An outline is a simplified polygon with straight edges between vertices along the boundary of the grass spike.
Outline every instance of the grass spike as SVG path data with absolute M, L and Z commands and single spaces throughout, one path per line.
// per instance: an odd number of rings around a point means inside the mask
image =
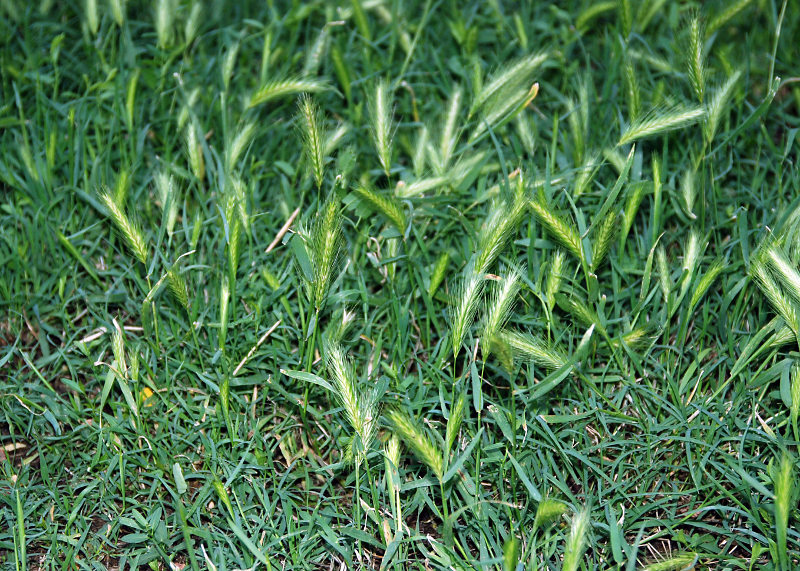
M 392 103 L 388 82 L 382 78 L 376 85 L 369 103 L 372 139 L 380 162 L 387 177 L 388 177 L 391 166 L 392 145 L 395 128 L 392 117 Z
M 596 234 L 592 243 L 592 268 L 596 270 L 600 265 L 610 250 L 615 237 L 618 231 L 618 216 L 617 212 L 610 210 L 597 228 Z
M 442 131 L 439 148 L 439 174 L 444 174 L 450 165 L 451 160 L 458 140 L 457 123 L 461 104 L 462 92 L 458 87 L 452 94 L 449 101 Z
M 578 232 L 575 227 L 553 211 L 551 207 L 541 203 L 538 199 L 532 199 L 529 204 L 537 219 L 554 238 L 571 253 L 580 260 L 584 260 L 583 246 Z
M 473 323 L 479 300 L 484 284 L 484 276 L 476 271 L 469 265 L 465 270 L 460 284 L 454 295 L 456 305 L 452 307 L 450 315 L 451 329 L 451 338 L 454 360 L 455 360 L 465 338 L 467 332 Z
M 444 251 L 437 259 L 436 263 L 431 273 L 429 285 L 429 294 L 432 299 L 442 282 L 446 273 L 449 263 L 450 256 L 448 252 Z
M 129 248 L 139 262 L 146 266 L 148 257 L 147 252 L 147 248 L 143 234 L 137 225 L 133 224 L 123 210 L 117 204 L 106 189 L 100 196 L 101 201 L 108 211 L 112 220 L 122 235 Z
M 513 309 L 516 296 L 519 292 L 521 286 L 520 279 L 523 271 L 512 267 L 501 281 L 494 286 L 491 300 L 487 305 L 481 336 L 482 342 L 482 349 L 485 359 L 491 350 L 492 341 L 504 326 L 508 320 Z
M 720 122 L 724 114 L 728 109 L 728 104 L 732 96 L 735 88 L 742 74 L 741 70 L 737 70 L 716 90 L 708 106 L 708 112 L 704 126 L 705 128 L 706 142 L 710 144 L 716 133 Z
M 633 122 L 625 130 L 616 146 L 621 146 L 629 143 L 690 125 L 702 119 L 706 113 L 705 107 L 684 108 L 680 106 L 672 108 L 664 108 L 652 111 Z
M 724 271 L 725 267 L 723 260 L 717 258 L 711 265 L 702 277 L 698 281 L 695 287 L 690 300 L 689 309 L 691 311 L 695 308 L 697 304 L 702 298 L 720 274 Z
M 545 52 L 539 52 L 522 58 L 505 66 L 496 72 L 488 83 L 483 84 L 475 98 L 469 112 L 471 118 L 478 109 L 484 106 L 488 101 L 504 91 L 522 85 L 529 86 L 534 72 L 548 59 L 549 55 Z
M 686 51 L 688 76 L 692 89 L 700 104 L 704 104 L 706 78 L 707 74 L 705 67 L 705 55 L 704 51 L 705 31 L 703 23 L 699 16 L 695 14 L 690 19 L 688 23 L 689 37 Z
M 461 391 L 452 406 L 450 412 L 446 428 L 446 434 L 445 441 L 448 455 L 452 450 L 462 423 L 466 406 L 466 391 Z
M 354 460 L 358 463 L 365 461 L 367 452 L 371 447 L 377 432 L 377 423 L 379 415 L 377 397 L 373 391 L 365 392 L 359 388 L 357 378 L 352 363 L 344 354 L 340 346 L 334 343 L 328 343 L 325 348 L 326 366 L 331 376 L 337 400 L 343 409 L 347 420 L 355 434 L 360 440 L 361 448 L 353 450 L 352 441 L 347 449 L 346 456 Z
M 226 164 L 228 172 L 232 172 L 240 157 L 253 139 L 257 129 L 255 121 L 249 121 L 240 127 L 231 141 L 226 147 Z
M 309 95 L 304 94 L 298 103 L 299 111 L 298 119 L 302 136 L 303 148 L 306 163 L 318 189 L 321 188 L 324 176 L 324 148 L 323 141 L 325 137 L 322 130 L 322 119 L 320 111 Z
M 550 267 L 547 276 L 545 284 L 545 297 L 550 310 L 552 310 L 556 302 L 556 296 L 559 292 L 565 273 L 565 267 L 566 257 L 562 249 L 557 249 L 553 255 Z
M 707 27 L 707 34 L 710 36 L 727 24 L 727 23 L 751 4 L 752 0 L 735 0 L 721 4 L 725 8 L 714 16 L 709 23 Z
M 567 364 L 568 360 L 559 349 L 552 347 L 544 340 L 532 334 L 509 330 L 502 330 L 499 335 L 500 339 L 509 345 L 516 355 L 533 362 L 550 370 L 557 370 Z
M 353 192 L 361 202 L 369 206 L 372 210 L 376 211 L 388 219 L 395 228 L 402 234 L 406 233 L 407 225 L 407 219 L 402 204 L 393 196 L 380 193 L 366 186 L 360 185 L 354 188 Z
M 251 108 L 283 97 L 305 93 L 317 93 L 325 91 L 330 88 L 329 84 L 323 80 L 307 78 L 296 78 L 291 77 L 283 79 L 275 79 L 265 84 L 256 92 L 251 97 L 249 104 Z
M 584 508 L 581 512 L 577 513 L 573 517 L 569 535 L 566 541 L 562 566 L 562 571 L 577 571 L 580 565 L 587 542 L 587 538 L 590 528 L 590 512 L 588 508 Z
M 417 458 L 431 470 L 440 482 L 444 474 L 444 465 L 442 452 L 435 445 L 419 424 L 404 412 L 395 409 L 388 412 L 386 416 L 392 427 L 394 433 L 401 439 Z
M 516 231 L 524 213 L 524 202 L 518 197 L 507 202 L 495 205 L 490 211 L 480 230 L 477 242 L 477 248 L 474 259 L 474 271 L 479 274 L 485 273 L 503 250 L 512 234 Z

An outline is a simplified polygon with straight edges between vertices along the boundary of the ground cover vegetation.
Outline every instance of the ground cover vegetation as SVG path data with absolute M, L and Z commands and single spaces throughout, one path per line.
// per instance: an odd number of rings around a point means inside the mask
M 0 563 L 4 568 L 303 569 L 789 569 L 798 564 L 798 420 L 800 409 L 800 178 L 798 170 L 800 11 L 795 0 L 487 2 L 380 0 L 230 2 L 79 0 L 65 2 L 1 0 L 0 30 Z

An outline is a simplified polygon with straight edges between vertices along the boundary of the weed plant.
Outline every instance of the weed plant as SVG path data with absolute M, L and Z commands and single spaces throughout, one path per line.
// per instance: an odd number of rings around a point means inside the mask
M 800 175 L 798 169 L 800 9 L 790 0 L 490 2 L 379 0 L 233 2 L 88 0 L 69 2 L 1 0 L 0 9 L 0 566 L 5 569 L 206 569 L 566 570 L 793 569 L 800 566 L 797 470 L 800 440 Z

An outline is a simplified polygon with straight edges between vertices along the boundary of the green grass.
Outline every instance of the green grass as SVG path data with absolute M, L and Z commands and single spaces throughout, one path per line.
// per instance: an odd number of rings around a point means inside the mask
M 0 0 L 0 564 L 3 569 L 137 568 L 170 569 L 621 569 L 790 569 L 800 565 L 796 472 L 800 461 L 800 175 L 798 164 L 800 15 L 795 1 L 487 2 L 376 0 L 235 2 L 80 0 L 66 2 Z

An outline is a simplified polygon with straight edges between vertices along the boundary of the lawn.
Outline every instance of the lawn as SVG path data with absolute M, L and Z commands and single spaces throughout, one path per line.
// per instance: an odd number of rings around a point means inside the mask
M 800 429 L 800 77 L 800 6 L 796 0 L 538 2 L 430 0 L 246 1 L 0 0 L 0 569 L 189 569 L 586 570 L 777 569 L 800 566 Z

